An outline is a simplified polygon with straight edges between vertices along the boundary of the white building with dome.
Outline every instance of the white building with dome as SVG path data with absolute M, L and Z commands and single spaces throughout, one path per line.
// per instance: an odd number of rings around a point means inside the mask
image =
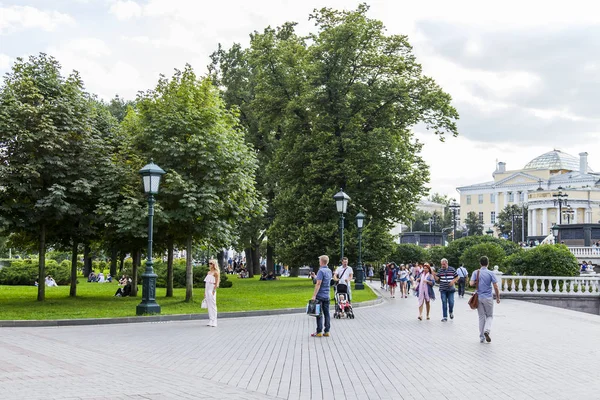
M 505 162 L 498 162 L 492 181 L 456 188 L 460 195 L 460 214 L 463 221 L 467 214 L 472 211 L 478 214 L 484 226 L 484 230 L 494 229 L 496 218 L 507 205 L 513 204 L 526 205 L 528 210 L 527 237 L 540 237 L 550 235 L 552 225 L 559 223 L 559 206 L 554 195 L 560 191 L 568 196 L 561 207 L 563 212 L 569 205 L 572 212 L 569 223 L 597 223 L 600 219 L 600 173 L 593 172 L 588 165 L 586 152 L 579 153 L 579 158 L 558 150 L 553 150 L 537 157 L 528 162 L 523 169 L 507 170 Z M 567 219 L 563 216 L 562 223 L 567 223 Z

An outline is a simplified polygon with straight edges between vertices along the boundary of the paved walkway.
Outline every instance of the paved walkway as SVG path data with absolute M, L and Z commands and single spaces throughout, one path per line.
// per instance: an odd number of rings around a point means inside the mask
M 477 313 L 469 309 L 464 299 L 457 299 L 454 321 L 441 323 L 441 301 L 434 302 L 431 321 L 417 321 L 416 298 L 387 300 L 378 306 L 355 309 L 356 320 L 332 320 L 332 337 L 310 338 L 308 334 L 314 330 L 314 319 L 302 314 L 290 315 L 221 319 L 218 328 L 210 328 L 202 321 L 35 328 L 0 328 L 0 399 L 17 399 L 289 399 L 600 399 L 600 381 L 596 377 L 600 367 L 597 339 L 600 335 L 600 317 L 514 300 L 503 301 L 496 309 L 491 344 L 479 344 L 477 328 Z

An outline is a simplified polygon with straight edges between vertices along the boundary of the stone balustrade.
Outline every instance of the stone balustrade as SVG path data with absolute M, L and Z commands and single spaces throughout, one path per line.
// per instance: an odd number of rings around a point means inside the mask
M 589 276 L 567 277 L 537 276 L 498 276 L 501 281 L 501 285 L 500 289 L 501 293 L 517 296 L 542 296 L 565 295 L 581 297 L 600 297 L 600 277 L 590 274 Z
M 573 247 L 569 246 L 569 250 L 570 250 L 572 254 L 579 258 L 595 258 L 600 257 L 600 247 L 593 246 L 583 247 L 585 246 L 577 247 Z

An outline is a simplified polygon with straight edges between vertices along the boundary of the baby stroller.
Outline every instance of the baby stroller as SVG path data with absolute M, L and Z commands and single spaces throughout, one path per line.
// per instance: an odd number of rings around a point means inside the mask
M 348 291 L 347 285 L 343 284 L 336 284 L 335 287 L 335 300 L 336 302 L 335 307 L 334 318 L 340 319 L 346 317 L 350 319 L 354 319 L 354 315 L 353 310 L 351 304 L 349 300 Z

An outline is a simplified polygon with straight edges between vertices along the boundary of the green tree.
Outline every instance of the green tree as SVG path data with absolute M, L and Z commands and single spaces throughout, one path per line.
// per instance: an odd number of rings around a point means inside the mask
M 136 146 L 148 159 L 152 158 L 167 172 L 161 185 L 160 203 L 165 224 L 163 228 L 185 243 L 187 251 L 187 270 L 186 301 L 192 301 L 192 245 L 194 239 L 202 243 L 210 243 L 217 247 L 222 247 L 234 241 L 238 224 L 263 211 L 255 186 L 256 157 L 244 141 L 244 132 L 240 129 L 237 111 L 227 110 L 218 92 L 209 79 L 198 79 L 189 64 L 183 71 L 176 71 L 171 80 L 161 77 L 155 89 L 140 95 L 137 101 L 137 122 L 135 126 Z
M 94 141 L 97 133 L 92 122 L 93 115 L 90 98 L 83 90 L 83 83 L 76 71 L 66 78 L 61 76 L 59 63 L 53 58 L 44 54 L 30 57 L 28 61 L 18 58 L 10 72 L 6 74 L 0 94 L 0 179 L 2 186 L 0 193 L 0 210 L 9 231 L 21 233 L 30 240 L 38 243 L 39 263 L 38 279 L 41 284 L 45 277 L 45 257 L 47 243 L 57 239 L 56 235 L 65 221 L 84 212 L 80 202 L 94 186 L 89 173 L 94 168 L 93 157 L 89 154 L 82 155 L 81 150 L 86 151 L 93 147 L 87 146 Z M 45 285 L 39 284 L 37 300 L 43 301 L 45 297 Z
M 468 237 L 461 238 L 451 242 L 446 248 L 446 257 L 449 261 L 449 265 L 456 267 L 459 265 L 462 254 L 470 247 L 483 243 L 492 243 L 501 247 L 506 255 L 510 255 L 514 253 L 524 251 L 521 247 L 514 243 L 503 239 L 496 238 L 489 236 L 466 236 Z
M 579 265 L 576 258 L 565 245 L 555 244 L 557 245 L 544 245 L 538 246 L 529 250 L 515 253 L 506 258 L 505 263 L 505 274 L 517 274 L 533 276 L 577 276 L 579 273 Z
M 256 83 L 253 88 L 254 110 L 260 110 L 257 129 L 275 136 L 273 158 L 268 162 L 267 173 L 273 184 L 273 221 L 268 230 L 269 240 L 276 242 L 278 255 L 289 265 L 314 264 L 314 253 L 338 254 L 339 244 L 338 219 L 331 196 L 342 187 L 352 197 L 347 216 L 353 216 L 360 210 L 373 217 L 380 229 L 387 231 L 393 222 L 407 220 L 415 208 L 415 200 L 426 194 L 425 184 L 428 180 L 428 167 L 419 154 L 422 145 L 415 140 L 410 127 L 422 121 L 443 139 L 444 133 L 456 134 L 456 112 L 450 104 L 450 98 L 430 78 L 423 76 L 406 37 L 397 35 L 387 36 L 382 22 L 366 18 L 368 6 L 362 5 L 353 11 L 317 10 L 311 16 L 318 30 L 307 38 L 299 37 L 291 24 L 252 35 L 247 59 Z M 346 235 L 355 237 L 356 228 L 351 224 Z
M 465 219 L 465 224 L 467 228 L 467 233 L 469 236 L 476 235 L 483 235 L 483 224 L 480 219 L 476 212 L 471 211 L 467 215 Z
M 527 232 L 528 221 L 527 220 L 528 216 L 527 207 L 516 204 L 509 204 L 499 214 L 496 219 L 496 223 L 494 225 L 500 232 L 511 240 L 517 242 L 527 239 L 522 237 L 522 231 Z M 514 239 L 511 235 L 514 228 Z
M 419 246 L 414 244 L 397 244 L 391 256 L 391 260 L 392 260 L 399 264 L 402 263 L 406 264 L 413 262 L 421 262 L 425 260 L 426 256 L 426 250 Z
M 483 242 L 485 243 L 480 243 L 467 248 L 461 256 L 459 261 L 470 271 L 478 269 L 480 265 L 479 261 L 482 256 L 487 256 L 489 260 L 489 265 L 492 269 L 495 265 L 502 266 L 506 255 L 506 254 L 501 246 L 492 242 Z

